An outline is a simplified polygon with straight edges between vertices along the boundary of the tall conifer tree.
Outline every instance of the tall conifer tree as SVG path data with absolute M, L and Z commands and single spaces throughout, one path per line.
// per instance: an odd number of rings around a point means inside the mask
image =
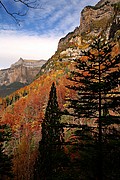
M 63 144 L 63 128 L 60 122 L 61 113 L 58 105 L 56 91 L 55 83 L 53 83 L 51 87 L 51 91 L 50 91 L 48 104 L 46 108 L 45 116 L 42 125 L 42 138 L 39 145 L 39 157 L 38 162 L 39 178 L 37 179 L 43 180 L 41 179 L 50 180 L 55 179 L 55 178 L 60 172 L 63 166 L 64 160 L 65 160 L 65 156 L 63 147 L 62 142 Z
M 74 90 L 78 93 L 76 99 L 71 99 L 70 102 L 69 108 L 71 108 L 75 111 L 71 114 L 77 117 L 80 121 L 83 126 L 82 130 L 77 131 L 77 135 L 81 135 L 81 142 L 83 138 L 86 142 L 86 134 L 88 139 L 88 135 L 92 134 L 92 141 L 95 137 L 98 143 L 98 149 L 96 145 L 96 152 L 98 152 L 97 164 L 98 168 L 98 172 L 96 175 L 99 180 L 103 180 L 105 177 L 109 179 L 103 171 L 103 166 L 105 165 L 103 162 L 103 144 L 106 142 L 110 142 L 110 132 L 113 136 L 114 132 L 116 132 L 116 136 L 114 136 L 114 140 L 118 138 L 119 134 L 117 130 L 120 123 L 120 114 L 119 110 L 120 106 L 120 94 L 119 90 L 120 74 L 120 54 L 116 55 L 117 56 L 112 56 L 112 51 L 114 47 L 113 43 L 108 42 L 101 38 L 97 38 L 92 44 L 87 51 L 83 51 L 80 59 L 75 59 L 76 67 L 75 71 L 71 72 L 71 76 L 70 80 L 76 83 L 72 86 L 67 87 Z M 109 147 L 107 145 L 106 149 Z M 116 175 L 117 179 L 119 177 Z M 93 134 L 95 135 L 93 138 Z

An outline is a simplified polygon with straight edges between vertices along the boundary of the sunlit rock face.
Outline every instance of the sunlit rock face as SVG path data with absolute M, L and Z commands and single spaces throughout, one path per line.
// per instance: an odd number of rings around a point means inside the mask
M 81 46 L 84 46 L 84 43 L 91 43 L 91 40 L 100 35 L 103 34 L 108 38 L 111 37 L 111 31 L 111 27 L 113 30 L 113 23 L 114 25 L 114 31 L 115 31 L 112 35 L 113 37 L 118 29 L 119 31 L 120 27 L 119 28 L 118 26 L 120 26 L 120 0 L 101 0 L 94 6 L 87 6 L 82 10 L 80 18 L 80 26 L 76 28 L 75 29 L 73 32 L 69 33 L 63 38 L 60 39 L 58 46 L 58 50 L 65 50 L 66 47 L 67 49 L 67 43 L 69 47 L 71 46 L 73 47 L 72 43 L 77 46 L 81 48 Z
M 93 41 L 95 39 L 99 37 L 103 37 L 103 36 L 107 39 L 111 39 L 114 41 L 118 40 L 120 36 L 120 0 L 101 0 L 94 6 L 87 6 L 82 10 L 80 18 L 80 24 L 78 27 L 77 26 L 73 32 L 70 32 L 64 37 L 59 40 L 57 51 L 55 53 L 45 64 L 41 69 L 39 75 L 46 73 L 53 70 L 59 68 L 59 67 L 56 68 L 57 64 L 60 66 L 60 63 L 63 69 L 63 63 L 72 63 L 74 58 L 75 59 L 79 59 L 83 50 L 88 50 L 89 46 Z
M 46 61 L 44 60 L 23 60 L 21 57 L 16 63 L 12 64 L 10 68 L 6 69 L 4 69 L 0 70 L 0 83 L 1 87 L 3 85 L 8 85 L 15 82 L 28 83 L 30 83 L 35 77 L 40 70 L 40 69 L 42 66 Z

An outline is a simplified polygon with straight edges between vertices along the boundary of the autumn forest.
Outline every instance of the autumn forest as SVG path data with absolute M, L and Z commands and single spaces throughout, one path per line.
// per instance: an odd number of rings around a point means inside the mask
M 81 13 L 81 24 L 73 32 L 69 33 L 59 41 L 58 48 L 54 55 L 44 63 L 35 77 L 32 82 L 19 88 L 9 95 L 0 98 L 0 180 L 120 180 L 120 4 L 119 0 L 110 0 L 106 1 L 101 0 L 94 6 L 86 6 Z M 18 1 L 25 5 L 29 5 L 28 8 L 31 8 L 31 3 L 27 1 Z M 16 20 L 16 14 L 13 14 L 12 18 Z M 13 2 L 19 2 L 16 0 Z M 34 4 L 36 1 L 32 1 Z
M 66 66 L 63 62 L 63 69 L 54 70 L 46 75 L 42 75 L 34 81 L 30 85 L 25 87 L 2 99 L 1 100 L 0 151 L 0 179 L 30 180 L 49 180 L 78 179 L 82 180 L 93 179 L 104 180 L 111 179 L 118 180 L 120 177 L 119 167 L 120 157 L 120 131 L 119 127 L 120 119 L 120 93 L 119 88 L 120 75 L 119 71 L 120 65 L 120 55 L 118 52 L 118 47 L 113 42 L 107 41 L 100 37 L 92 43 L 87 51 L 83 51 L 80 59 L 74 59 L 73 63 L 68 65 L 70 70 L 66 71 L 65 72 Z

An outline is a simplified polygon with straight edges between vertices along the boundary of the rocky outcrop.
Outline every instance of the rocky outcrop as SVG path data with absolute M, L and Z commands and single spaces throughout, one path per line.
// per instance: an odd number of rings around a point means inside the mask
M 63 69 L 63 63 L 65 62 L 72 63 L 72 60 L 75 59 L 80 58 L 82 50 L 87 50 L 92 41 L 97 37 L 102 35 L 106 37 L 106 39 L 120 39 L 120 0 L 101 0 L 94 6 L 88 6 L 83 9 L 81 13 L 80 23 L 80 27 L 76 27 L 74 31 L 69 33 L 64 37 L 60 39 L 56 53 L 49 59 L 41 69 L 39 75 L 50 71 L 54 69 L 57 70 L 57 69 L 62 67 Z
M 75 29 L 75 30 L 64 37 L 65 38 L 60 39 L 58 46 L 58 50 L 60 51 L 64 50 L 68 47 L 74 46 L 74 49 L 76 46 L 81 48 L 82 46 L 83 48 L 84 44 L 88 44 L 91 43 L 91 40 L 96 37 L 102 34 L 103 33 L 107 38 L 111 37 L 110 32 L 111 32 L 111 28 L 114 21 L 118 22 L 119 25 L 120 23 L 119 24 L 120 13 L 120 0 L 101 0 L 95 5 L 97 6 L 87 6 L 82 10 L 80 20 L 80 26 Z M 119 28 L 117 24 L 117 30 L 115 27 L 113 31 L 117 31 Z M 115 35 L 116 32 L 114 32 Z
M 116 17 L 119 13 L 119 8 L 116 12 L 116 8 L 117 4 L 119 6 L 120 1 L 118 0 L 101 0 L 103 1 L 99 1 L 96 6 L 88 6 L 84 8 L 81 14 L 80 25 L 80 33 L 83 39 L 89 36 L 90 36 L 94 37 L 99 35 L 104 32 L 104 35 L 107 36 L 108 39 L 110 35 L 110 29 L 112 24 L 116 18 Z
M 58 44 L 58 50 L 61 50 L 59 51 L 64 50 L 66 49 L 66 45 L 69 43 L 67 42 L 71 43 L 72 46 L 72 42 L 76 42 L 77 43 L 78 41 L 78 44 L 82 44 L 81 43 L 80 37 L 81 39 L 80 34 L 80 28 L 78 27 L 76 27 L 74 31 L 67 34 L 65 37 L 61 38 Z M 68 46 L 69 48 L 69 45 Z
M 119 0 L 100 0 L 96 5 L 95 7 L 100 7 L 106 3 L 109 4 L 107 3 L 111 4 L 114 4 L 120 2 Z
M 12 64 L 10 68 L 6 69 L 4 69 L 0 70 L 0 86 L 4 85 L 8 85 L 15 82 L 19 82 L 24 84 L 26 83 L 30 83 L 35 77 L 40 70 L 40 69 L 42 66 L 46 61 L 44 60 L 23 60 L 21 57 L 16 63 Z

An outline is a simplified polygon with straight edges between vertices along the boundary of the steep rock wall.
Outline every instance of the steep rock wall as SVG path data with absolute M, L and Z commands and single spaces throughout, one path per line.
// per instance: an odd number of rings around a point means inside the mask
M 1 87 L 3 85 L 8 85 L 14 82 L 29 83 L 31 82 L 40 70 L 40 69 L 42 66 L 46 61 L 44 60 L 38 60 L 40 61 L 34 60 L 23 60 L 21 57 L 16 63 L 12 64 L 10 68 L 6 69 L 4 69 L 0 70 L 0 83 Z

